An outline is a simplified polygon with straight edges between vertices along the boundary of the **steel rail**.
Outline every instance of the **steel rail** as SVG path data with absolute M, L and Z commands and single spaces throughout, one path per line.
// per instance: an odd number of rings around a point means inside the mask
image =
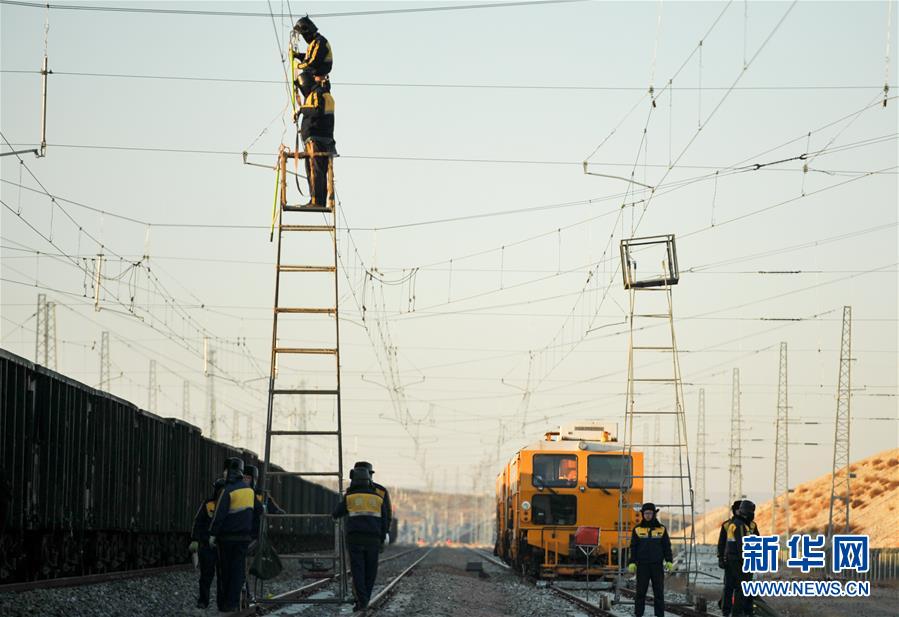
M 350 576 L 351 569 L 347 569 L 341 574 L 336 574 L 292 590 L 287 591 L 240 610 L 229 614 L 227 617 L 249 617 L 267 613 L 278 609 L 282 605 L 289 604 L 291 600 L 306 596 L 334 582 L 342 576 Z M 379 560 L 379 566 L 417 551 L 419 546 L 384 558 Z
M 149 568 L 91 574 L 87 575 L 46 579 L 0 585 L 0 593 L 9 592 L 21 592 L 35 590 L 97 584 L 148 576 L 154 576 L 171 572 L 186 571 L 194 567 L 189 563 Z
M 385 603 L 392 593 L 397 584 L 406 576 L 421 562 L 432 553 L 435 547 L 430 547 L 424 554 L 399 574 L 395 577 L 370 600 L 367 608 L 354 612 L 352 617 L 363 617 L 371 611 L 375 610 Z

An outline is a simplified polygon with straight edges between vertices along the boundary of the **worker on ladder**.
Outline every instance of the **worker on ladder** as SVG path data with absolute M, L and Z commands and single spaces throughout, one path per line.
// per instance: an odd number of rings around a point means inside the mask
M 333 63 L 333 57 L 330 42 L 319 32 L 317 27 L 307 15 L 299 19 L 294 27 L 292 41 L 298 35 L 302 37 L 307 44 L 306 52 L 300 52 L 295 49 L 296 45 L 292 43 L 292 55 L 294 59 L 293 72 L 294 86 L 304 97 L 309 93 L 302 90 L 312 87 L 312 78 L 328 76 L 332 69 Z
M 334 100 L 330 92 L 330 82 L 327 76 L 315 76 L 312 88 L 298 112 L 302 117 L 300 132 L 306 157 L 305 165 L 311 200 L 303 207 L 322 208 L 329 208 L 330 189 L 334 190 L 329 180 L 331 165 L 331 158 L 336 152 L 334 137 L 334 115 L 335 107 Z

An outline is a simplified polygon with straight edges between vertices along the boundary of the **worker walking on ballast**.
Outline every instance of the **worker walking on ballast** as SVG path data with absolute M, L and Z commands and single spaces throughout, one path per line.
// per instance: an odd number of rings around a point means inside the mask
M 636 574 L 635 616 L 640 617 L 644 615 L 646 595 L 650 581 L 652 584 L 655 617 L 664 617 L 664 571 L 673 572 L 673 559 L 670 539 L 666 528 L 657 519 L 658 510 L 653 503 L 646 502 L 641 509 L 641 521 L 632 531 L 629 555 L 628 571 Z
M 197 554 L 197 565 L 200 571 L 198 600 L 196 606 L 201 609 L 207 608 L 210 601 L 210 588 L 217 569 L 217 550 L 209 545 L 209 527 L 214 515 L 217 501 L 226 483 L 223 478 L 217 478 L 213 484 L 213 494 L 201 504 L 195 516 L 189 551 Z M 219 579 L 216 586 L 220 585 Z
M 722 615 L 736 617 L 750 616 L 754 614 L 754 608 L 753 597 L 744 596 L 741 582 L 752 580 L 752 573 L 743 572 L 743 537 L 753 535 L 759 535 L 758 525 L 754 522 L 755 505 L 751 500 L 741 500 L 734 517 L 725 523 L 725 532 L 726 538 L 724 552 L 725 580 L 722 608 Z
M 370 472 L 366 467 L 356 467 L 350 471 L 350 486 L 332 514 L 335 519 L 347 517 L 346 528 L 346 537 L 351 567 L 354 593 L 356 600 L 354 610 L 362 610 L 368 606 L 377 576 L 379 550 L 388 532 L 388 521 L 387 504 L 372 485 Z

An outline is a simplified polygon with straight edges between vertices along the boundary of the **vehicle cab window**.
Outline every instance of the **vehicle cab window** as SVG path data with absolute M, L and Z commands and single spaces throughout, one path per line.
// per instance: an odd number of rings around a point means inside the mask
M 577 466 L 577 457 L 573 455 L 555 455 L 541 454 L 533 456 L 533 472 L 532 483 L 535 488 L 574 488 L 577 484 L 578 471 Z
M 623 478 L 625 488 L 630 488 L 632 484 L 631 457 L 618 455 L 590 455 L 587 460 L 587 487 L 592 488 L 616 489 L 621 487 Z

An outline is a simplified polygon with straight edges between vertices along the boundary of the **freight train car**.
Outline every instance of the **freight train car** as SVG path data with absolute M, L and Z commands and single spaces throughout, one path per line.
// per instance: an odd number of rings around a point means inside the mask
M 616 570 L 620 559 L 626 559 L 624 551 L 619 554 L 619 533 L 625 548 L 629 542 L 630 530 L 638 521 L 638 514 L 629 504 L 641 504 L 643 496 L 643 454 L 635 451 L 626 455 L 612 432 L 600 423 L 590 421 L 546 433 L 544 439 L 520 449 L 504 467 L 496 479 L 496 524 L 495 553 L 521 573 L 538 578 L 550 578 L 589 575 L 593 577 Z M 577 544 L 593 544 L 595 548 L 588 558 Z M 624 500 L 623 520 L 619 520 L 619 495 Z M 587 539 L 576 539 L 579 530 Z
M 87 386 L 0 349 L 0 584 L 168 565 L 188 562 L 187 548 L 194 515 L 201 501 L 211 492 L 211 482 L 221 475 L 223 460 L 238 455 L 248 464 L 260 465 L 255 453 L 204 438 L 199 428 L 179 420 L 163 418 L 141 410 L 129 402 Z M 333 547 L 333 527 L 328 519 L 277 519 L 269 524 L 269 536 L 279 553 Z M 274 477 L 271 494 L 287 512 L 330 513 L 339 498 L 334 491 L 294 476 Z

